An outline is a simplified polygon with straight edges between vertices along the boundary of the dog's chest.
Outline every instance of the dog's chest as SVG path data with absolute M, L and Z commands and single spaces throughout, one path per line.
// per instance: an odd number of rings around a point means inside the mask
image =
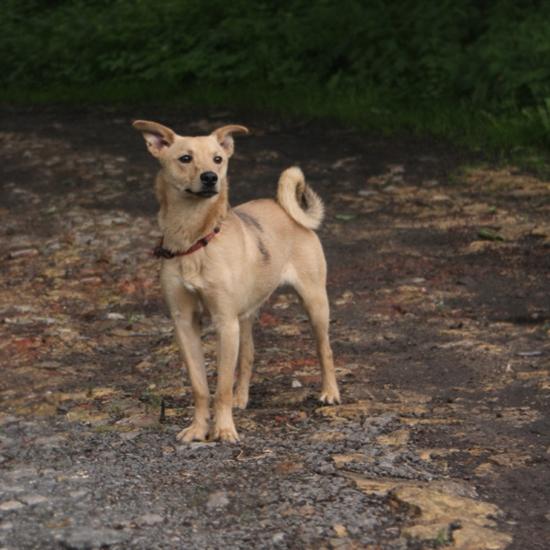
M 199 291 L 199 287 L 195 283 L 188 281 L 184 279 L 181 279 L 181 283 L 184 288 L 188 291 L 191 292 L 197 292 Z
M 184 261 L 174 261 L 165 263 L 161 277 L 168 286 L 175 289 L 182 288 L 189 292 L 198 293 L 204 288 L 204 281 L 200 271 L 200 267 L 196 262 Z
M 204 287 L 204 281 L 197 263 L 193 262 L 189 262 L 181 261 L 179 267 L 179 280 L 181 285 L 190 292 L 198 292 Z

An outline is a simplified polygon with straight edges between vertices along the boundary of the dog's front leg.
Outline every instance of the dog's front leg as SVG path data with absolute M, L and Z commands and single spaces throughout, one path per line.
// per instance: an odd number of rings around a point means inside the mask
M 164 266 L 161 275 L 161 281 L 165 298 L 169 308 L 174 323 L 176 339 L 184 362 L 187 368 L 192 388 L 195 408 L 193 421 L 190 426 L 183 430 L 177 435 L 178 439 L 187 442 L 206 439 L 209 428 L 209 392 L 201 340 L 200 313 L 201 308 L 198 297 L 195 293 L 188 292 L 183 286 L 176 270 L 175 275 L 172 266 Z
M 209 392 L 200 335 L 200 323 L 197 313 L 191 315 L 187 312 L 176 312 L 173 316 L 177 341 L 187 368 L 192 388 L 195 408 L 192 424 L 177 434 L 177 439 L 188 442 L 195 440 L 205 440 L 209 430 Z
M 237 442 L 239 438 L 233 421 L 232 408 L 234 377 L 239 347 L 239 322 L 236 317 L 229 319 L 216 319 L 218 335 L 218 373 L 217 388 L 215 396 L 215 412 L 214 439 L 231 442 Z

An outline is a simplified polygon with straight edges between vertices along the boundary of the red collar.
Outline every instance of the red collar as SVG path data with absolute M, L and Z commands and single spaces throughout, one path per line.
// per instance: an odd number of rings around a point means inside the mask
M 168 249 L 163 247 L 163 236 L 160 240 L 159 245 L 155 247 L 153 251 L 153 255 L 158 258 L 171 259 L 175 257 L 187 255 L 192 253 L 198 250 L 203 247 L 206 247 L 210 240 L 212 240 L 215 236 L 220 231 L 220 227 L 215 227 L 213 231 L 204 237 L 200 239 L 188 249 L 184 251 L 180 251 L 174 252 Z

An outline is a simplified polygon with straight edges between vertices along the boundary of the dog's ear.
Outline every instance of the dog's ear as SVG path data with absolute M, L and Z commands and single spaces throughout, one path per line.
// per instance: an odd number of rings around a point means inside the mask
M 249 130 L 245 127 L 240 125 L 228 125 L 217 129 L 212 133 L 226 152 L 228 156 L 232 156 L 234 149 L 234 141 L 232 135 L 234 133 L 241 133 L 248 134 Z
M 141 132 L 144 138 L 150 153 L 157 158 L 159 157 L 164 148 L 169 147 L 174 141 L 176 135 L 174 131 L 156 122 L 140 120 L 136 120 L 132 124 L 134 128 Z

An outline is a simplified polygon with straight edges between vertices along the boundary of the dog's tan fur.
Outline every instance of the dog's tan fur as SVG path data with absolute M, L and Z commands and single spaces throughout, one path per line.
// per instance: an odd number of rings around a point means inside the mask
M 159 223 L 164 236 L 164 246 L 172 251 L 185 251 L 217 226 L 222 229 L 208 245 L 191 254 L 162 260 L 161 281 L 164 295 L 174 321 L 176 337 L 189 374 L 195 401 L 195 412 L 192 424 L 178 434 L 178 439 L 185 441 L 204 440 L 209 432 L 209 394 L 200 337 L 200 315 L 206 309 L 211 315 L 218 339 L 218 382 L 215 397 L 213 438 L 233 442 L 239 440 L 232 416 L 232 405 L 243 409 L 247 406 L 254 349 L 252 337 L 252 324 L 256 312 L 278 286 L 289 283 L 297 291 L 309 316 L 317 342 L 317 349 L 322 369 L 322 402 L 334 403 L 340 400 L 328 334 L 329 308 L 326 290 L 326 263 L 319 239 L 313 231 L 322 222 L 323 208 L 321 200 L 305 182 L 300 168 L 290 168 L 283 172 L 279 181 L 277 201 L 265 199 L 251 201 L 231 210 L 228 201 L 227 165 L 234 148 L 232 133 L 248 133 L 243 126 L 224 126 L 208 136 L 184 137 L 157 123 L 137 120 L 133 126 L 143 134 L 150 153 L 160 161 L 161 169 L 156 180 L 156 193 L 160 204 Z M 205 198 L 195 195 L 203 189 L 200 174 L 213 171 L 218 177 L 214 196 Z M 183 155 L 192 155 L 192 162 L 180 162 Z M 235 370 L 239 366 L 234 396 L 233 391 Z

